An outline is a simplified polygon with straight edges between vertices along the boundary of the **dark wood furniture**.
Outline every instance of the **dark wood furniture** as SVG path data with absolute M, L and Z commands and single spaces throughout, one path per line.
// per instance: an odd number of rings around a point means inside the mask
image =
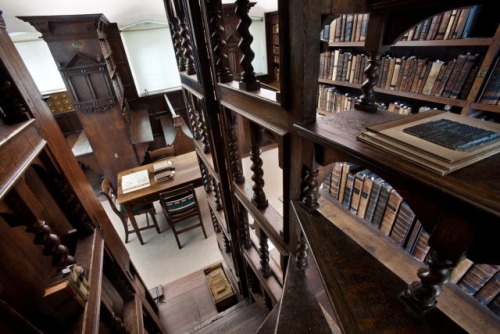
M 103 14 L 90 14 L 89 15 L 43 16 L 21 17 L 24 21 L 28 22 L 41 32 L 58 66 L 68 92 L 73 101 L 78 118 L 92 147 L 102 173 L 106 177 L 114 184 L 116 183 L 116 174 L 121 170 L 137 166 L 142 160 L 148 145 L 154 138 L 149 138 L 149 142 L 135 141 L 135 119 L 142 123 L 143 116 L 136 117 L 135 110 L 129 110 L 127 99 L 137 97 L 134 85 L 116 24 L 110 23 Z
M 35 333 L 46 332 L 87 333 L 128 331 L 133 332 L 165 332 L 157 314 L 157 307 L 148 293 L 125 248 L 72 153 L 51 112 L 48 108 L 5 29 L 5 23 L 0 16 L 0 79 L 2 88 L 0 102 L 2 112 L 0 118 L 0 246 L 2 254 L 0 262 L 0 332 L 18 332 Z M 42 296 L 52 276 L 72 262 L 81 266 L 90 285 L 90 294 L 83 310 L 71 319 L 58 319 L 51 314 L 49 309 L 43 307 Z
M 267 77 L 266 84 L 267 84 L 276 89 L 279 90 L 280 86 L 279 82 L 280 80 L 280 54 L 279 31 L 279 20 L 278 12 L 269 12 L 264 15 L 266 31 L 266 43 L 267 65 Z
M 167 190 L 159 194 L 160 201 L 162 209 L 167 221 L 173 232 L 179 249 L 182 248 L 178 235 L 199 227 L 201 228 L 206 239 L 207 235 L 204 227 L 196 194 L 193 184 L 189 184 L 180 188 L 176 188 Z M 185 224 L 181 227 L 175 227 L 179 224 L 184 222 L 191 217 L 198 217 L 198 222 L 187 225 Z
M 106 198 L 110 206 L 113 211 L 120 219 L 124 228 L 125 236 L 125 243 L 128 243 L 129 235 L 135 233 L 142 244 L 143 244 L 142 240 L 141 231 L 153 228 L 156 228 L 157 232 L 160 233 L 160 230 L 155 216 L 156 212 L 154 207 L 152 203 L 146 204 L 141 205 L 136 207 L 132 207 L 132 211 L 135 216 L 138 216 L 143 214 L 146 215 L 146 225 L 136 228 L 133 226 L 129 229 L 128 217 L 126 212 L 116 205 L 117 194 L 116 191 L 109 180 L 103 177 L 101 184 L 101 189 L 102 193 Z M 148 214 L 151 218 L 153 224 L 150 224 Z
M 336 331 L 349 333 L 395 331 L 424 332 L 484 332 L 496 330 L 500 321 L 486 308 L 476 303 L 462 291 L 446 284 L 442 294 L 438 296 L 453 266 L 465 254 L 484 262 L 499 264 L 498 250 L 494 244 L 494 235 L 498 233 L 498 186 L 494 174 L 498 169 L 498 157 L 490 158 L 450 175 L 439 177 L 356 141 L 355 135 L 367 125 L 390 119 L 397 115 L 374 112 L 376 97 L 373 82 L 378 74 L 377 56 L 401 34 L 419 21 L 440 11 L 482 1 L 401 1 L 397 2 L 375 1 L 337 1 L 279 2 L 281 88 L 279 95 L 265 88 L 239 84 L 226 75 L 228 64 L 221 52 L 225 46 L 220 37 L 220 1 L 212 1 L 200 4 L 194 0 L 165 0 L 168 18 L 188 23 L 190 46 L 176 44 L 180 55 L 179 64 L 192 62 L 196 71 L 188 72 L 179 67 L 193 134 L 216 231 L 220 231 L 219 247 L 229 253 L 224 258 L 241 294 L 277 310 L 270 319 L 272 331 L 287 332 L 299 322 L 302 330 L 317 333 Z M 404 252 L 396 251 L 389 239 L 366 226 L 341 206 L 337 206 L 324 195 L 320 197 L 318 187 L 325 177 L 329 164 L 337 160 L 355 162 L 369 167 L 395 186 L 408 201 L 430 234 L 431 255 L 423 268 Z M 342 12 L 350 13 L 365 12 L 370 14 L 365 48 L 372 57 L 365 73 L 367 79 L 361 87 L 362 97 L 355 110 L 320 120 L 316 116 L 321 28 L 324 24 Z M 262 129 L 272 133 L 278 145 L 278 163 L 283 175 L 283 216 L 270 204 L 266 196 L 265 174 L 267 168 L 261 158 Z M 247 144 L 237 140 L 236 128 L 248 127 L 252 178 L 243 178 L 238 146 Z M 241 22 L 246 26 L 249 21 L 244 11 L 249 1 L 236 1 Z M 244 56 L 253 57 L 247 34 L 241 43 Z M 278 263 L 271 262 L 269 247 L 271 242 L 280 254 Z M 251 78 L 251 66 L 244 69 Z M 317 297 L 324 292 L 325 300 Z M 468 187 L 476 190 L 468 194 Z M 182 24 L 179 31 L 186 33 Z
M 175 176 L 173 179 L 156 182 L 153 175 L 153 163 L 148 164 L 119 172 L 117 178 L 118 181 L 117 204 L 123 205 L 133 227 L 137 230 L 138 226 L 133 209 L 134 206 L 147 204 L 159 200 L 159 194 L 169 189 L 175 189 L 192 183 L 196 187 L 201 186 L 201 176 L 195 152 L 191 152 L 185 154 L 170 158 L 175 168 Z M 123 194 L 121 182 L 123 176 L 141 170 L 148 170 L 150 182 L 150 186 L 138 190 Z M 138 234 L 141 244 L 144 244 L 142 237 Z

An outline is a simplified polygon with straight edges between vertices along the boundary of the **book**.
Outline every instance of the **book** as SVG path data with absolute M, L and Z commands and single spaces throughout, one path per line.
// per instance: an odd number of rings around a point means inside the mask
M 353 214 L 357 214 L 359 207 L 361 197 L 361 193 L 365 177 L 371 172 L 367 169 L 362 169 L 364 170 L 359 171 L 355 174 L 353 186 L 352 191 L 352 197 L 351 201 L 350 210 Z
M 430 95 L 435 82 L 440 71 L 444 63 L 443 61 L 437 60 L 432 63 L 427 79 L 425 82 L 421 93 L 426 95 Z
M 428 242 L 430 236 L 429 233 L 424 230 L 422 226 L 419 226 L 417 230 L 416 231 L 416 239 L 411 251 L 411 255 L 418 260 L 423 261 L 424 261 L 430 249 Z
M 479 58 L 479 54 L 472 54 L 468 53 L 464 63 L 460 72 L 452 89 L 450 94 L 450 98 L 457 98 L 461 91 L 469 74 L 471 70 L 475 64 L 476 60 Z
M 458 263 L 452 271 L 450 277 L 450 282 L 455 284 L 461 279 L 474 263 L 469 259 L 468 258 L 464 258 Z
M 401 57 L 397 57 L 395 60 L 393 73 L 392 76 L 389 87 L 389 89 L 394 90 L 396 89 L 401 68 L 403 62 L 403 58 Z
M 150 182 L 148 172 L 146 169 L 122 176 L 121 184 L 122 188 L 123 195 L 124 194 L 137 190 L 148 187 L 150 186 Z
M 474 296 L 482 305 L 487 305 L 499 294 L 500 290 L 500 271 L 497 271 L 496 274 L 485 283 Z
M 379 196 L 375 209 L 371 223 L 377 227 L 380 227 L 380 225 L 382 221 L 389 197 L 389 195 L 392 190 L 392 186 L 388 183 L 384 181 L 383 181 L 381 185 L 380 193 Z
M 329 191 L 332 196 L 336 199 L 338 200 L 339 196 L 339 192 L 342 174 L 343 163 L 341 162 L 336 162 L 333 167 L 331 174 L 331 182 Z
M 436 88 L 434 95 L 435 96 L 442 96 L 442 94 L 444 90 L 447 83 L 456 63 L 456 59 L 453 59 L 447 63 L 445 70 L 443 73 L 442 79 L 440 80 L 439 84 Z
M 82 298 L 79 293 L 70 282 L 69 280 L 63 280 L 58 283 L 46 288 L 43 295 L 43 301 L 51 314 L 63 320 L 74 317 L 84 311 L 86 302 Z
M 500 60 L 499 62 L 500 57 L 497 57 L 495 61 L 491 71 L 485 83 L 484 87 L 479 96 L 479 102 L 492 105 L 496 104 L 499 100 L 500 96 Z
M 437 27 L 437 32 L 435 38 L 433 39 L 438 40 L 443 40 L 445 35 L 448 24 L 450 20 L 451 12 L 452 11 L 447 11 L 443 13 L 442 12 L 442 16 L 440 24 L 438 28 Z
M 175 169 L 171 160 L 167 159 L 163 159 L 158 161 L 153 164 L 153 172 L 156 173 L 161 172 L 165 170 L 170 170 Z
M 397 244 L 404 247 L 406 240 L 409 235 L 410 230 L 414 222 L 416 217 L 414 212 L 412 211 L 410 207 L 406 202 L 402 202 L 401 204 L 395 220 L 394 225 L 389 235 L 392 240 Z
M 499 266 L 487 264 L 477 264 L 472 265 L 471 267 L 457 284 L 460 287 L 468 294 L 473 295 L 483 287 L 487 281 L 488 281 L 498 272 Z
M 426 37 L 426 40 L 435 40 L 436 38 L 437 32 L 440 25 L 440 23 L 442 19 L 442 13 L 439 14 L 434 16 L 433 16 L 431 21 L 428 33 Z
M 361 29 L 359 41 L 365 41 L 366 39 L 367 30 L 369 17 L 369 14 L 365 13 L 362 18 L 361 25 Z
M 435 110 L 424 113 L 415 114 L 405 118 L 369 127 L 358 136 L 359 140 L 402 158 L 415 163 L 438 174 L 443 175 L 477 162 L 500 151 L 500 125 L 492 122 L 484 122 L 480 120 L 442 111 Z M 411 128 L 420 124 L 436 125 L 439 144 L 430 140 L 425 140 L 409 133 Z M 449 120 L 454 123 L 450 128 L 439 126 L 438 120 L 443 121 Z M 460 128 L 465 127 L 458 132 L 454 131 L 456 123 L 460 123 Z
M 382 219 L 380 226 L 380 231 L 386 235 L 389 236 L 393 227 L 399 208 L 403 200 L 399 193 L 395 189 L 391 189 L 388 199 L 387 203 Z
M 368 202 L 364 218 L 367 222 L 371 223 L 373 219 L 373 217 L 378 201 L 382 185 L 384 181 L 382 178 L 377 175 L 373 174 L 373 182 L 371 191 L 368 200 Z
M 343 201 L 347 179 L 349 172 L 351 171 L 359 168 L 358 166 L 354 164 L 349 162 L 345 162 L 342 167 L 342 171 L 339 189 L 339 193 L 338 200 L 342 205 Z
M 351 204 L 352 197 L 354 184 L 355 175 L 355 171 L 350 171 L 347 176 L 346 183 L 345 182 L 343 201 L 342 199 L 342 204 L 344 208 L 349 209 Z
M 154 178 L 156 182 L 160 182 L 168 180 L 173 179 L 175 175 L 175 170 L 165 170 L 154 174 Z
M 375 174 L 370 171 L 365 175 L 361 189 L 360 198 L 358 206 L 357 215 L 361 218 L 365 218 L 366 211 L 368 206 L 369 199 L 373 186 L 373 182 L 375 178 Z
M 455 85 L 469 54 L 460 54 L 457 58 L 454 66 L 451 72 L 447 82 L 441 95 L 441 96 L 446 97 L 450 97 L 451 94 Z

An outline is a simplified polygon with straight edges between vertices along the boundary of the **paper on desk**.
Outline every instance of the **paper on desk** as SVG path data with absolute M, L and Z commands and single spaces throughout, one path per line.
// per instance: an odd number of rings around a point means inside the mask
M 137 172 L 125 175 L 122 178 L 122 190 L 123 194 L 147 187 L 150 185 L 150 182 L 147 170 L 142 170 Z

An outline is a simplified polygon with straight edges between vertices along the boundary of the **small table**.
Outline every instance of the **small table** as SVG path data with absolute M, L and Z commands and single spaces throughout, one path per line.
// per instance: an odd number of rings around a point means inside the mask
M 196 187 L 203 185 L 196 152 L 193 151 L 188 153 L 168 158 L 172 162 L 175 168 L 175 175 L 173 179 L 156 182 L 153 176 L 153 166 L 156 162 L 136 167 L 119 172 L 117 178 L 117 203 L 123 205 L 134 229 L 138 232 L 138 226 L 131 207 L 153 202 L 159 200 L 159 194 L 165 191 L 181 187 L 191 183 Z M 122 176 L 132 173 L 137 172 L 142 170 L 148 170 L 150 182 L 150 186 L 124 194 L 121 185 Z M 140 243 L 144 244 L 140 233 L 137 233 Z

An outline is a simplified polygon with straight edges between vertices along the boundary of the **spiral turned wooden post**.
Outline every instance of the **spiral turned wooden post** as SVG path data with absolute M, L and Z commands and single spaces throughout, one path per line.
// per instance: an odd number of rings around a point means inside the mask
M 182 57 L 185 70 L 188 75 L 192 75 L 196 73 L 195 70 L 194 61 L 190 38 L 188 28 L 187 20 L 185 17 L 180 19 L 179 26 L 180 27 L 181 47 L 183 51 Z
M 270 277 L 272 273 L 269 263 L 269 253 L 268 238 L 266 234 L 262 231 L 260 231 L 259 241 L 260 265 L 261 265 L 260 270 L 264 278 Z
M 176 57 L 179 71 L 183 73 L 186 69 L 186 60 L 183 58 L 182 39 L 180 32 L 181 30 L 180 23 L 180 19 L 177 17 L 172 17 L 170 23 L 170 25 L 172 33 L 173 44 Z
M 355 109 L 370 112 L 376 112 L 378 107 L 375 97 L 374 87 L 378 79 L 379 73 L 380 60 L 381 54 L 378 52 L 371 52 L 370 57 L 368 61 L 368 65 L 365 69 L 364 72 L 366 79 L 361 86 L 362 94 L 359 99 L 359 100 L 355 105 Z
M 419 313 L 424 313 L 434 308 L 437 302 L 437 298 L 441 293 L 443 285 L 449 281 L 451 269 L 456 265 L 451 261 L 442 258 L 435 250 L 431 249 L 426 259 L 427 268 L 421 268 L 418 272 L 418 277 L 420 278 L 420 282 L 412 282 L 403 293 L 402 298 L 407 301 L 409 305 L 416 309 Z
M 198 140 L 201 139 L 199 132 L 196 113 L 191 94 L 187 93 L 183 90 L 183 94 L 185 105 L 187 110 L 188 118 L 191 129 L 192 134 L 194 140 Z
M 236 3 L 235 13 L 240 20 L 236 28 L 236 30 L 240 36 L 238 47 L 241 51 L 243 55 L 240 61 L 243 70 L 241 74 L 241 79 L 239 83 L 239 88 L 244 90 L 251 91 L 260 89 L 260 82 L 256 79 L 252 62 L 255 56 L 255 55 L 250 46 L 253 40 L 253 36 L 250 34 L 249 29 L 252 21 L 248 14 L 250 7 L 250 2 L 247 0 L 237 0 Z
M 252 162 L 251 169 L 253 173 L 251 178 L 253 182 L 254 181 L 252 202 L 257 208 L 262 209 L 267 208 L 268 202 L 265 193 L 263 189 L 265 182 L 263 178 L 264 172 L 262 167 L 264 163 L 260 157 L 260 144 L 259 146 L 261 136 L 259 127 L 255 124 L 251 122 L 250 127 L 251 137 L 251 141 L 250 158 Z
M 319 206 L 318 201 L 318 184 L 317 180 L 318 170 L 312 171 L 308 169 L 306 171 L 305 183 L 305 187 L 303 191 L 303 195 L 302 202 L 305 206 L 308 211 L 312 211 L 316 210 Z
M 48 256 L 50 255 L 53 257 L 52 262 L 52 266 L 66 266 L 75 263 L 75 261 L 73 257 L 69 255 L 69 251 L 66 246 L 60 244 L 60 239 L 57 235 L 52 233 L 51 228 L 42 220 L 36 220 L 32 225 L 27 227 L 27 232 L 35 234 L 35 239 L 34 237 L 33 243 L 39 245 L 43 245 L 43 254 Z
M 211 207 L 209 207 L 209 209 L 213 226 L 216 233 L 220 233 L 221 231 L 221 229 L 217 219 Z
M 217 181 L 213 176 L 212 178 L 212 190 L 214 195 L 214 199 L 215 205 L 217 210 L 221 210 L 223 209 L 223 205 L 221 200 L 220 191 L 219 185 Z
M 209 22 L 209 29 L 213 51 L 213 54 L 216 72 L 218 80 L 223 83 L 230 82 L 234 79 L 228 65 L 228 59 L 226 51 L 225 31 L 222 20 L 222 6 L 220 0 L 208 0 L 206 5 Z
M 236 129 L 234 125 L 231 125 L 230 127 L 229 144 L 228 142 L 231 169 L 234 181 L 238 184 L 244 183 L 245 179 L 242 170 L 241 161 L 239 153 L 238 139 L 237 138 Z
M 248 212 L 241 204 L 239 205 L 238 214 L 240 226 L 241 242 L 244 248 L 246 249 L 250 249 L 252 245 L 250 238 L 249 226 L 248 217 Z
M 231 244 L 230 240 L 229 240 L 224 232 L 222 233 L 224 245 L 224 250 L 226 253 L 230 253 L 231 251 Z
M 308 266 L 308 258 L 307 260 L 308 252 L 308 246 L 304 235 L 301 231 L 299 238 L 297 248 L 297 253 L 295 259 L 296 264 L 299 269 L 306 269 Z

